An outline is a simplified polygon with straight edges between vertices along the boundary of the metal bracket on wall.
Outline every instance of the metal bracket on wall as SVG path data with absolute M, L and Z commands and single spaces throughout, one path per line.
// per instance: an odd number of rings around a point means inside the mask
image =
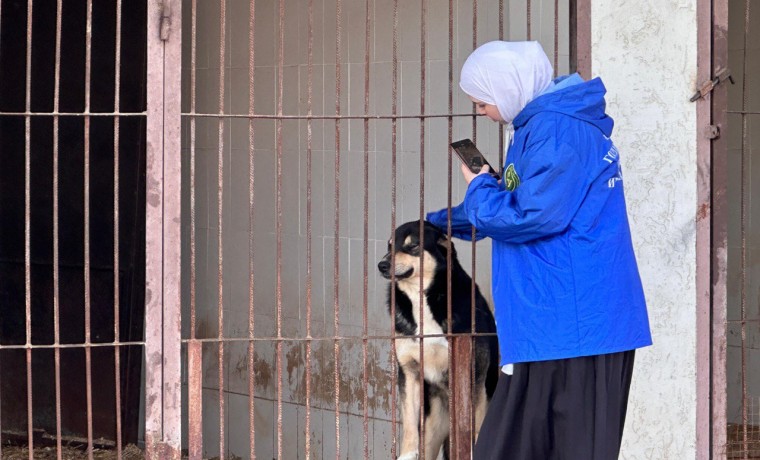
M 732 85 L 735 83 L 729 69 L 725 68 L 716 74 L 716 76 L 711 80 L 709 80 L 701 84 L 698 91 L 690 98 L 690 102 L 694 102 L 704 97 L 708 94 L 719 84 L 728 79 Z
M 716 139 L 720 137 L 720 129 L 718 125 L 710 125 L 705 128 L 704 134 L 705 132 L 705 137 L 711 140 Z
M 171 6 L 167 3 L 163 3 L 161 10 L 161 14 L 159 26 L 159 38 L 163 41 L 168 41 L 171 30 Z

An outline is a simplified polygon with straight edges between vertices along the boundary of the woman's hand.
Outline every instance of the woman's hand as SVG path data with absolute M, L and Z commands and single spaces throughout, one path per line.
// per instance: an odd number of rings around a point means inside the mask
M 484 165 L 478 174 L 471 172 L 469 168 L 463 163 L 461 165 L 461 170 L 465 180 L 469 185 L 472 180 L 477 176 L 483 174 L 487 174 L 491 171 L 488 165 Z

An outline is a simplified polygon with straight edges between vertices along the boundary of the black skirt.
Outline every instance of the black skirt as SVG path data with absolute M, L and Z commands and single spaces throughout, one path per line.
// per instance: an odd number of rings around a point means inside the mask
M 635 350 L 617 353 L 575 358 L 515 364 L 513 375 L 500 374 L 499 381 L 481 428 L 472 458 L 478 460 L 610 460 L 618 458 L 625 419 Z

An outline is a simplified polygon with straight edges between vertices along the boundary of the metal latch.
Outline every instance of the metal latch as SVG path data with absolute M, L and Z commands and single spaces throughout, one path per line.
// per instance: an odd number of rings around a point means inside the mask
M 720 137 L 720 130 L 718 125 L 710 125 L 708 126 L 707 126 L 704 133 L 707 138 L 711 140 L 716 139 Z
M 161 9 L 161 13 L 159 31 L 159 36 L 162 41 L 168 41 L 171 30 L 171 7 L 169 6 L 169 2 L 164 2 Z
M 697 92 L 690 98 L 690 102 L 694 102 L 710 93 L 717 85 L 728 79 L 732 85 L 735 83 L 729 69 L 725 68 L 718 73 L 713 79 L 707 81 L 702 84 Z

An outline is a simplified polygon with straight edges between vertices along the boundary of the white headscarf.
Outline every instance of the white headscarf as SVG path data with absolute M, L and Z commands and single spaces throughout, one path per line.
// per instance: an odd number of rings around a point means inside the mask
M 518 42 L 492 41 L 482 45 L 473 51 L 463 65 L 460 78 L 460 88 L 468 95 L 482 102 L 496 106 L 505 122 L 510 123 L 528 103 L 549 87 L 552 82 L 553 68 L 539 43 L 535 41 Z

